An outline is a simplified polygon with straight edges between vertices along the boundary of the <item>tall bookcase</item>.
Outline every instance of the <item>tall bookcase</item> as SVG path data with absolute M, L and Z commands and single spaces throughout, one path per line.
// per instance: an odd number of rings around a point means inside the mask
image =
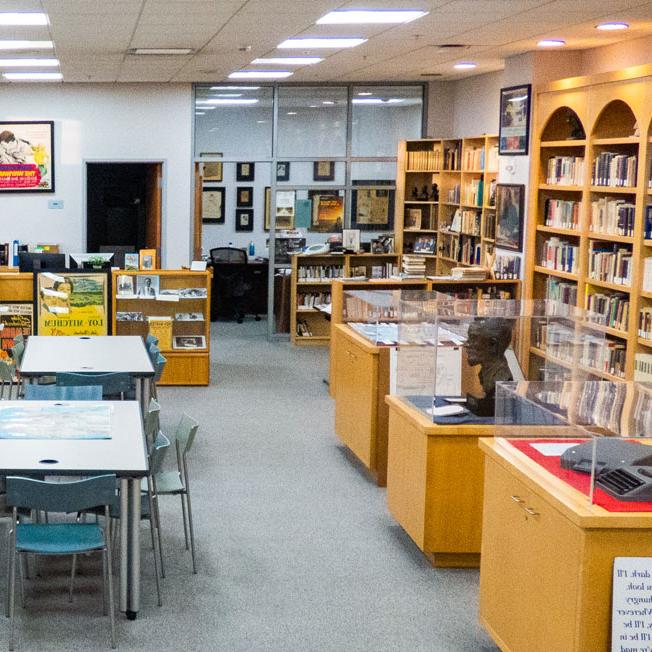
M 498 162 L 497 136 L 483 136 L 460 139 L 427 139 L 402 141 L 399 145 L 397 168 L 397 197 L 395 218 L 397 251 L 406 254 L 417 253 L 427 257 L 427 274 L 448 274 L 452 267 L 484 263 L 487 254 L 494 250 L 495 212 L 493 187 L 496 181 Z M 424 254 L 424 244 L 434 240 L 433 251 Z M 439 191 L 434 193 L 434 183 Z
M 645 239 L 647 206 L 652 203 L 651 171 L 652 147 L 652 65 L 647 65 L 606 74 L 559 81 L 536 90 L 533 126 L 533 155 L 527 248 L 526 297 L 553 298 L 607 315 L 609 326 L 594 327 L 606 332 L 613 362 L 609 369 L 595 375 L 608 379 L 633 378 L 636 360 L 643 354 L 652 354 L 652 340 L 639 336 L 639 317 L 641 310 L 652 310 L 652 291 L 643 290 L 645 258 L 652 257 L 652 239 Z

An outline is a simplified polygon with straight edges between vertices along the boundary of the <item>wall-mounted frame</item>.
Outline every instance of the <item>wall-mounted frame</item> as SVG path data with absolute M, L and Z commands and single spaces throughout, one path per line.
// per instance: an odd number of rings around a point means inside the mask
M 152 270 L 158 268 L 157 259 L 157 249 L 141 249 L 139 252 L 139 266 L 140 270 Z
M 249 208 L 247 209 L 237 208 L 235 215 L 235 230 L 238 232 L 248 232 L 253 231 L 254 221 L 254 210 Z
M 290 162 L 284 161 L 278 161 L 276 165 L 276 182 L 288 182 L 290 178 Z
M 365 231 L 384 231 L 393 229 L 395 193 L 394 189 L 361 188 L 353 188 L 351 198 L 352 202 L 351 219 L 351 228 L 359 229 Z
M 253 187 L 237 187 L 236 192 L 237 192 L 236 205 L 239 208 L 246 208 L 253 207 Z
M 521 252 L 523 244 L 524 202 L 525 188 L 524 184 L 497 184 L 496 189 L 496 239 L 495 243 L 497 247 L 508 249 Z
M 51 193 L 55 191 L 54 121 L 15 121 L 13 122 L 0 122 L 0 192 L 17 193 Z
M 204 182 L 221 182 L 223 179 L 223 168 L 221 160 L 216 162 L 202 162 L 202 177 Z
M 294 228 L 296 193 L 294 190 L 276 190 L 276 230 Z M 267 186 L 265 189 L 265 200 L 264 229 L 268 231 L 270 228 L 271 202 L 271 187 Z
M 528 155 L 530 120 L 531 92 L 531 84 L 524 84 L 501 89 L 500 96 L 499 143 L 499 155 L 522 156 Z
M 238 162 L 236 165 L 236 181 L 240 182 L 247 181 L 254 181 L 255 177 L 255 166 L 254 162 Z
M 313 164 L 313 181 L 334 181 L 335 175 L 335 161 L 315 161 Z
M 202 192 L 202 222 L 206 224 L 225 224 L 225 187 L 216 187 L 204 186 Z

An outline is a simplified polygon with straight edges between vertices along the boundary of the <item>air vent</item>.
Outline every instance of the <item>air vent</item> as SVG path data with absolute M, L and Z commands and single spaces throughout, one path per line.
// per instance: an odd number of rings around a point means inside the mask
M 636 489 L 642 486 L 645 483 L 624 469 L 615 469 L 615 470 L 602 474 L 597 478 L 596 483 L 613 495 L 623 496 Z

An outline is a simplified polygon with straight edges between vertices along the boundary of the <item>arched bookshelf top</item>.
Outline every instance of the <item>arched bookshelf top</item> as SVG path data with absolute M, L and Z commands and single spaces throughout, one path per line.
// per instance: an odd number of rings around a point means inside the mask
M 568 106 L 563 106 L 556 109 L 548 119 L 542 131 L 541 137 L 541 141 L 583 140 L 586 138 L 585 130 L 576 112 Z
M 636 136 L 636 118 L 632 110 L 627 103 L 622 100 L 617 99 L 610 102 L 602 109 L 595 123 L 593 130 L 593 137 L 598 139 L 613 138 L 630 138 Z

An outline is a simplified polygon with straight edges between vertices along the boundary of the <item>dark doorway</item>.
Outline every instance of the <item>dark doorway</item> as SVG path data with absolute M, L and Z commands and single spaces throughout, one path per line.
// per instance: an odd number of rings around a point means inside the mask
M 111 246 L 132 247 L 134 251 L 144 248 L 156 248 L 160 251 L 161 217 L 162 202 L 161 191 L 162 163 L 87 163 L 87 252 L 97 252 L 102 247 Z

